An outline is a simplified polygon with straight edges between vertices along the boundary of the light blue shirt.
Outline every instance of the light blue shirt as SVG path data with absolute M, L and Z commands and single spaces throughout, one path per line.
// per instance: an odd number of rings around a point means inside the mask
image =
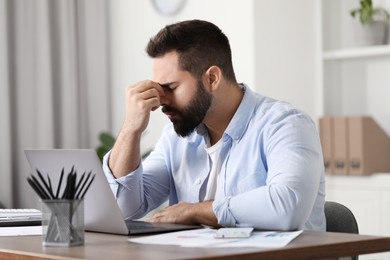
M 248 86 L 242 85 L 245 94 L 239 107 L 222 137 L 223 141 L 220 158 L 223 163 L 218 178 L 218 184 L 213 207 L 219 223 L 224 226 L 249 226 L 260 229 L 279 230 L 292 230 L 299 229 L 324 231 L 326 226 L 324 213 L 325 187 L 323 160 L 319 138 L 316 127 L 310 117 L 285 102 L 275 100 L 255 93 Z M 136 170 L 121 178 L 115 180 L 107 164 L 110 153 L 105 156 L 103 166 L 106 176 L 117 199 L 118 204 L 125 218 L 140 218 L 169 199 L 170 205 L 183 201 L 191 203 L 199 202 L 206 192 L 207 181 L 211 166 L 205 149 L 207 138 L 207 131 L 202 123 L 190 136 L 183 138 L 176 134 L 170 122 L 164 129 L 161 137 L 152 153 Z

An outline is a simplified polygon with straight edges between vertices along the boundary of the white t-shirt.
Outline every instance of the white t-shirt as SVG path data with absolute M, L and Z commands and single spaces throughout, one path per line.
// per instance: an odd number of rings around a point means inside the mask
M 208 141 L 208 145 L 205 149 L 209 156 L 211 167 L 208 179 L 205 197 L 204 196 L 204 201 L 210 200 L 214 199 L 217 187 L 217 182 L 219 173 L 221 169 L 220 153 L 223 143 L 223 139 L 221 138 L 217 143 L 210 147 Z

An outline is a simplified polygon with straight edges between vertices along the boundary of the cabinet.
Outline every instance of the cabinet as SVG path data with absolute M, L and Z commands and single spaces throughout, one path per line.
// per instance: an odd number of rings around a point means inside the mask
M 375 235 L 390 236 L 390 173 L 379 173 L 371 176 L 340 176 L 330 175 L 326 176 L 326 200 L 339 202 L 347 206 L 354 214 L 359 226 L 359 233 L 369 235 Z M 390 253 L 379 254 L 363 256 L 358 259 L 390 259 Z
M 319 115 L 368 115 L 373 117 L 390 136 L 390 45 L 362 46 L 358 41 L 359 30 L 361 26 L 358 20 L 352 18 L 348 12 L 359 5 L 359 0 L 319 0 L 319 24 L 320 29 L 318 33 L 319 51 L 319 83 L 320 87 L 319 102 Z M 333 200 L 344 204 L 352 210 L 358 222 L 361 234 L 383 235 L 390 236 L 390 173 L 378 173 L 371 176 L 340 176 L 330 175 L 326 176 L 326 200 Z M 390 253 L 379 254 L 363 256 L 358 259 L 390 259 Z M 390 11 L 390 0 L 373 0 L 374 5 L 382 6 Z
M 320 57 L 322 69 L 322 96 L 322 115 L 368 115 L 373 116 L 382 127 L 390 134 L 390 45 L 365 46 L 361 46 L 358 40 L 361 26 L 358 20 L 353 18 L 349 15 L 349 11 L 359 5 L 358 1 L 351 1 L 323 0 L 320 5 L 322 18 L 320 22 L 321 26 L 320 44 L 321 53 Z M 384 1 L 373 1 L 373 2 L 390 10 L 390 0 Z

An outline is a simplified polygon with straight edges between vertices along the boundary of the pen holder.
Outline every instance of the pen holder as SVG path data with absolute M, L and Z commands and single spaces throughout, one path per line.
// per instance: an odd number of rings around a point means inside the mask
M 62 200 L 52 199 L 54 200 L 42 200 L 42 216 L 43 238 L 43 246 L 53 246 L 66 247 L 82 245 L 84 244 L 84 199 Z

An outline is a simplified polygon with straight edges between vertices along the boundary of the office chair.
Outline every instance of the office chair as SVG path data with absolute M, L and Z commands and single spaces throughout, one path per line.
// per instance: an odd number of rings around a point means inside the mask
M 353 214 L 350 209 L 343 205 L 339 203 L 331 201 L 326 201 L 325 204 L 326 229 L 327 232 L 353 233 L 358 234 L 359 233 L 358 226 L 357 222 Z M 357 260 L 359 256 L 353 256 L 352 259 Z

